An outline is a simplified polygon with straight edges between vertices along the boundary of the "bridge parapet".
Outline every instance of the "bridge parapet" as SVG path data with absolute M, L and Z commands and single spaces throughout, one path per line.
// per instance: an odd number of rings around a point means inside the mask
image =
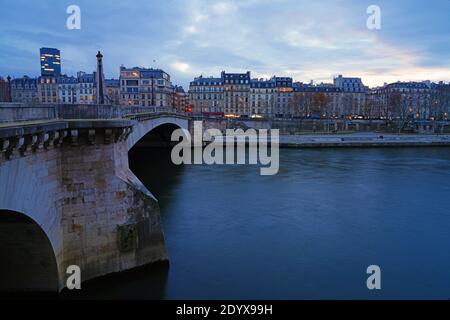
M 188 117 L 183 114 L 172 112 L 151 113 L 145 112 L 141 112 L 143 113 L 131 113 L 124 116 L 128 119 L 138 121 L 144 121 L 151 120 L 164 117 L 168 117 L 180 119 L 189 119 L 189 117 Z
M 54 121 L 42 122 L 31 124 L 22 124 L 15 126 L 10 126 L 0 127 L 0 162 L 3 160 L 11 160 L 19 156 L 26 156 L 37 152 L 59 147 L 64 143 L 75 145 L 83 143 L 91 145 L 115 143 L 125 141 L 132 132 L 135 122 L 130 120 L 92 120 L 88 121 L 76 120 L 68 121 Z
M 47 105 L 40 106 L 32 105 L 28 105 L 16 103 L 0 103 L 0 123 L 22 122 L 44 120 L 58 119 L 57 110 L 55 106 Z
M 29 105 L 14 103 L 0 103 L 0 123 L 7 123 L 52 120 L 61 119 L 59 120 L 82 119 L 123 119 L 132 116 L 148 114 L 150 115 L 167 114 L 176 115 L 180 116 L 181 114 L 176 112 L 172 107 L 152 107 L 132 106 L 110 105 L 79 105 L 75 104 L 71 105 L 64 104 L 40 105 Z
M 62 144 L 63 140 L 67 135 L 68 129 L 67 123 L 63 122 L 53 122 L 46 124 L 38 124 L 22 126 L 0 128 L 0 162 L 13 159 L 20 156 L 24 156 L 44 150 L 48 150 L 52 148 L 56 148 Z

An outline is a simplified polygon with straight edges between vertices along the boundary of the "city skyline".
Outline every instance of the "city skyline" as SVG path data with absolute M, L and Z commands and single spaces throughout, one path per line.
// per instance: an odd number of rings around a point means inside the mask
M 161 68 L 172 74 L 174 81 L 186 88 L 193 77 L 214 75 L 221 70 L 241 72 L 251 70 L 254 78 L 268 78 L 274 75 L 291 76 L 297 81 L 329 82 L 335 75 L 362 77 L 365 84 L 371 87 L 398 81 L 448 81 L 450 77 L 450 63 L 446 57 L 450 45 L 446 41 L 450 32 L 445 13 L 450 9 L 449 1 L 436 1 L 432 6 L 416 1 L 377 2 L 381 9 L 382 30 L 368 30 L 366 26 L 368 1 L 314 2 L 282 0 L 276 1 L 192 1 L 142 2 L 132 7 L 121 4 L 110 4 L 101 7 L 98 3 L 78 1 L 82 14 L 82 30 L 67 30 L 66 25 L 68 2 L 31 4 L 25 1 L 17 1 L 8 5 L 9 9 L 3 11 L 0 56 L 2 63 L 2 76 L 20 77 L 26 74 L 32 76 L 38 75 L 38 47 L 55 47 L 61 50 L 63 74 L 75 74 L 78 70 L 95 71 L 95 61 L 91 57 L 99 50 L 105 53 L 105 77 L 118 78 L 120 65 Z

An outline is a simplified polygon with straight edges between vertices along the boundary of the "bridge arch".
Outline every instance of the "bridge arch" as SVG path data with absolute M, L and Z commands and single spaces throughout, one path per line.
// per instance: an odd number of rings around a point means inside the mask
M 155 118 L 150 121 L 141 121 L 133 127 L 133 131 L 128 138 L 127 143 L 129 168 L 139 181 L 142 182 L 155 201 L 159 202 L 157 197 L 161 190 L 168 188 L 170 183 L 165 183 L 171 181 L 172 177 L 168 177 L 164 174 L 160 174 L 160 172 L 175 172 L 181 168 L 175 168 L 170 159 L 170 147 L 178 142 L 171 142 L 171 136 L 174 131 L 178 129 L 188 129 L 189 123 L 186 118 L 172 117 Z M 152 169 L 148 170 L 148 164 L 151 164 Z
M 156 117 L 143 121 L 139 121 L 133 128 L 133 130 L 127 140 L 127 146 L 129 151 L 140 142 L 143 142 L 143 139 L 152 142 L 152 138 L 161 138 L 164 140 L 170 140 L 171 135 L 174 130 L 180 128 L 188 130 L 189 126 L 189 120 L 183 117 L 171 116 L 163 116 L 161 117 Z M 157 139 L 153 139 L 153 142 L 157 142 Z
M 46 233 L 39 224 L 27 215 L 16 211 L 6 210 L 0 210 L 0 292 L 14 292 L 18 293 L 37 292 L 57 292 L 59 284 L 57 260 L 51 242 Z

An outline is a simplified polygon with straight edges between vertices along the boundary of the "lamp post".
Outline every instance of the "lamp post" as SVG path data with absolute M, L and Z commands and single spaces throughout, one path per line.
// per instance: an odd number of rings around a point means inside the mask
M 97 104 L 101 104 L 101 105 L 105 104 L 105 91 L 104 93 L 105 87 L 103 71 L 103 64 L 102 62 L 103 56 L 99 50 L 97 56 L 96 54 L 97 62 L 97 95 L 96 99 Z

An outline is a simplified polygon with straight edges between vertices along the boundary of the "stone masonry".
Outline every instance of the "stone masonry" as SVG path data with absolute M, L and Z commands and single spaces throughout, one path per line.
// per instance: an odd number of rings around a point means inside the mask
M 31 218 L 40 226 L 47 236 L 55 254 L 58 273 L 58 290 L 65 288 L 67 276 L 66 271 L 70 265 L 77 265 L 81 268 L 83 281 L 167 259 L 163 232 L 161 226 L 158 202 L 130 170 L 128 164 L 129 137 L 137 123 L 133 120 L 109 120 L 105 121 L 58 121 L 16 128 L 12 127 L 7 130 L 0 130 L 0 209 L 21 213 Z M 54 290 L 49 283 L 42 282 L 27 290 Z

